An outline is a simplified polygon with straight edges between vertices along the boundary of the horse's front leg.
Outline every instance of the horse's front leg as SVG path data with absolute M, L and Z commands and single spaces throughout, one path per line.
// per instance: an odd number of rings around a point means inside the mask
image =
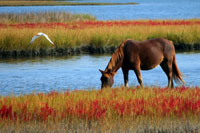
M 136 75 L 138 81 L 141 87 L 143 88 L 143 83 L 141 73 L 140 67 L 136 67 L 134 71 Z
M 128 76 L 129 70 L 123 67 L 122 66 L 122 70 L 124 78 L 124 83 L 125 87 L 128 87 Z

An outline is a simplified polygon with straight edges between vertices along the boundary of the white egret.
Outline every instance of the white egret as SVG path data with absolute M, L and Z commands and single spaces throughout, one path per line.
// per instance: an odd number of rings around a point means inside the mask
M 45 34 L 41 32 L 40 31 L 37 35 L 33 36 L 32 40 L 30 42 L 31 45 L 35 40 L 36 39 L 41 36 L 44 36 L 50 43 L 54 45 L 54 43 L 52 42 L 48 36 L 48 35 Z

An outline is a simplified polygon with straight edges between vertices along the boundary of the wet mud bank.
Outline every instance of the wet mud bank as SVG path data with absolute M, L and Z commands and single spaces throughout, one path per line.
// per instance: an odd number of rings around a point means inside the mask
M 44 49 L 28 51 L 23 51 L 25 50 L 19 51 L 0 51 L 0 58 L 11 58 L 28 57 L 45 56 L 56 56 L 71 55 L 88 54 L 100 54 L 113 53 L 117 47 L 117 46 L 104 47 L 86 46 L 81 46 L 83 47 L 67 48 L 60 48 L 48 49 Z
M 83 46 L 81 47 L 60 48 L 44 49 L 42 49 L 42 48 L 38 50 L 32 50 L 24 51 L 26 50 L 16 51 L 0 51 L 0 58 L 11 58 L 28 57 L 45 56 L 54 56 L 71 55 L 88 54 L 109 54 L 113 53 L 118 46 L 107 46 L 109 47 L 101 46 Z M 192 45 L 190 44 L 174 44 L 175 48 L 177 52 L 193 52 L 200 51 L 200 44 L 198 43 Z

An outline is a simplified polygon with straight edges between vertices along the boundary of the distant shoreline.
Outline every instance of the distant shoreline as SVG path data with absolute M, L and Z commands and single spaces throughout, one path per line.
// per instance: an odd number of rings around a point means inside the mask
M 92 3 L 86 2 L 88 3 L 71 2 L 55 1 L 0 1 L 0 6 L 83 6 L 81 5 L 86 6 L 90 6 L 94 5 L 98 6 L 105 5 L 134 5 L 139 3 L 130 2 L 132 3 Z

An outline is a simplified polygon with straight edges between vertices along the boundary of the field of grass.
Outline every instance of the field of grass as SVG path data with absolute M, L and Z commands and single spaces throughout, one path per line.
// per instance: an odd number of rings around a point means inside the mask
M 142 88 L 137 87 L 135 88 L 127 88 L 121 87 L 112 89 L 108 88 L 103 90 L 78 90 L 62 92 L 58 92 L 54 91 L 46 94 L 44 93 L 14 96 L 14 95 L 0 97 L 0 131 L 5 132 L 11 131 L 18 132 L 40 132 L 44 131 L 71 132 L 123 132 L 177 132 L 200 132 L 200 127 L 199 123 L 200 117 L 200 88 L 187 88 L 183 86 L 174 89 L 150 87 Z
M 64 6 L 79 5 L 130 5 L 137 4 L 132 2 L 133 3 L 88 3 L 80 2 L 82 3 L 78 2 L 68 2 L 63 0 L 59 1 L 61 0 L 18 0 L 20 1 L 15 0 L 11 1 L 1 0 L 0 2 L 0 6 Z
M 173 41 L 175 45 L 176 51 L 189 51 L 200 50 L 200 19 L 194 20 L 146 20 L 114 21 L 95 21 L 91 20 L 81 21 L 65 22 L 37 23 L 0 23 L 0 57 L 12 57 L 25 56 L 48 55 L 65 55 L 69 54 L 90 53 L 90 54 L 97 53 L 112 53 L 116 47 L 120 45 L 123 40 L 128 39 L 141 40 L 145 40 L 160 37 L 166 38 Z M 47 34 L 50 38 L 57 46 L 57 47 L 52 46 L 46 39 L 42 37 L 37 39 L 31 46 L 29 43 L 32 37 L 39 32 L 43 32 Z

